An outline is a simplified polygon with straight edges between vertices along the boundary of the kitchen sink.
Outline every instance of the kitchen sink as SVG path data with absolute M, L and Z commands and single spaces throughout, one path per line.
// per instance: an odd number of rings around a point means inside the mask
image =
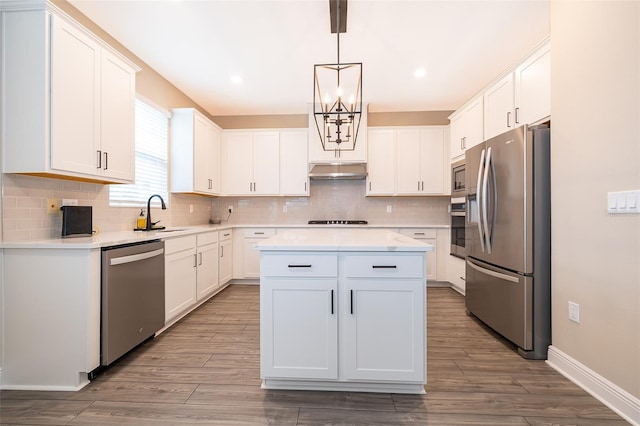
M 174 229 L 164 229 L 156 231 L 156 232 L 161 233 L 167 233 L 181 231 L 185 231 L 189 229 L 187 228 L 178 228 Z

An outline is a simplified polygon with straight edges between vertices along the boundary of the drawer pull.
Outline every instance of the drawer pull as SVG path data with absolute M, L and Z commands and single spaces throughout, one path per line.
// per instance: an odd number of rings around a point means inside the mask
M 291 264 L 287 266 L 290 268 L 310 268 L 313 266 L 310 264 L 305 264 L 295 265 L 297 264 L 291 265 Z
M 372 268 L 375 269 L 395 269 L 398 267 L 395 265 L 372 265 Z
M 254 235 L 264 235 L 264 232 L 254 232 Z

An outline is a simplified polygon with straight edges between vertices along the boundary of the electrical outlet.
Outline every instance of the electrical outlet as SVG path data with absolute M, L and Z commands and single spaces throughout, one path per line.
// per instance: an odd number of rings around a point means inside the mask
M 62 206 L 78 206 L 78 200 L 76 199 L 62 199 Z
M 58 200 L 54 199 L 47 199 L 47 214 L 51 214 L 56 213 L 59 209 L 59 205 Z
M 387 205 L 386 208 L 386 212 L 388 213 L 392 213 L 392 205 Z
M 570 301 L 568 302 L 569 310 L 569 319 L 574 322 L 579 323 L 580 323 L 580 319 L 579 304 Z
M 194 212 L 194 208 L 192 204 L 190 204 L 189 207 L 189 213 L 193 213 Z
M 228 207 L 228 211 L 229 213 L 233 213 L 233 205 L 229 205 Z
M 283 213 L 287 213 L 287 205 L 285 205 L 287 204 L 283 205 L 282 209 Z

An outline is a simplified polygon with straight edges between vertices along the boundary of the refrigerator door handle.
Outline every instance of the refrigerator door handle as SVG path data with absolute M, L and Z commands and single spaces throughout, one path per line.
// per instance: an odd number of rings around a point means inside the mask
M 497 217 L 498 197 L 497 190 L 497 180 L 495 172 L 495 162 L 493 156 L 491 152 L 491 148 L 489 148 L 489 153 L 487 161 L 487 167 L 491 172 L 491 182 L 493 187 L 492 192 L 493 210 L 492 208 L 491 227 L 488 231 L 487 240 L 487 244 L 489 253 L 491 253 L 492 249 L 495 229 Z
M 488 204 L 487 200 L 489 167 L 490 166 L 492 150 L 490 146 L 487 151 L 484 168 L 484 173 L 482 185 L 482 198 L 481 202 L 482 212 L 481 216 L 483 228 L 483 236 L 488 254 L 491 254 L 491 242 L 489 237 L 488 214 Z
M 481 267 L 472 262 L 467 259 L 467 265 L 476 270 L 484 274 L 503 280 L 515 283 L 519 282 L 518 278 L 498 272 Z
M 485 250 L 485 242 L 484 235 L 482 227 L 482 216 L 483 212 L 482 207 L 482 179 L 485 161 L 485 150 L 483 149 L 481 153 L 481 158 L 479 164 L 477 180 L 477 192 L 478 212 L 479 216 L 477 221 L 481 248 L 482 252 L 486 251 Z

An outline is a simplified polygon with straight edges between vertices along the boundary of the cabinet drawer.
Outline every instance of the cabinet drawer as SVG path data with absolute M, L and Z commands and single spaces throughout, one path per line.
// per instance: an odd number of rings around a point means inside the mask
M 424 254 L 410 254 L 400 256 L 396 255 L 390 256 L 379 255 L 349 256 L 344 259 L 344 272 L 346 277 L 370 277 L 374 278 L 378 277 L 419 278 L 424 276 L 425 271 Z
M 433 228 L 407 228 L 402 230 L 401 228 L 400 233 L 415 239 L 427 239 L 436 238 L 437 234 L 437 230 Z
M 215 231 L 213 232 L 209 232 L 198 234 L 197 235 L 197 245 L 200 246 L 208 244 L 216 243 L 218 240 L 218 233 L 219 232 Z
M 317 277 L 337 277 L 337 272 L 338 264 L 336 255 L 303 254 L 295 253 L 279 253 L 277 254 L 263 254 L 261 260 L 261 271 L 263 276 L 279 276 L 283 277 L 294 276 Z
M 196 235 L 187 236 L 175 238 L 170 238 L 165 240 L 165 254 L 168 254 L 190 249 L 193 249 L 196 245 Z
M 219 241 L 223 241 L 227 240 L 232 239 L 232 231 L 231 229 L 227 229 L 225 230 L 220 230 L 218 234 Z
M 249 229 L 244 229 L 244 238 L 268 238 L 273 236 L 277 233 L 274 228 L 253 228 Z

